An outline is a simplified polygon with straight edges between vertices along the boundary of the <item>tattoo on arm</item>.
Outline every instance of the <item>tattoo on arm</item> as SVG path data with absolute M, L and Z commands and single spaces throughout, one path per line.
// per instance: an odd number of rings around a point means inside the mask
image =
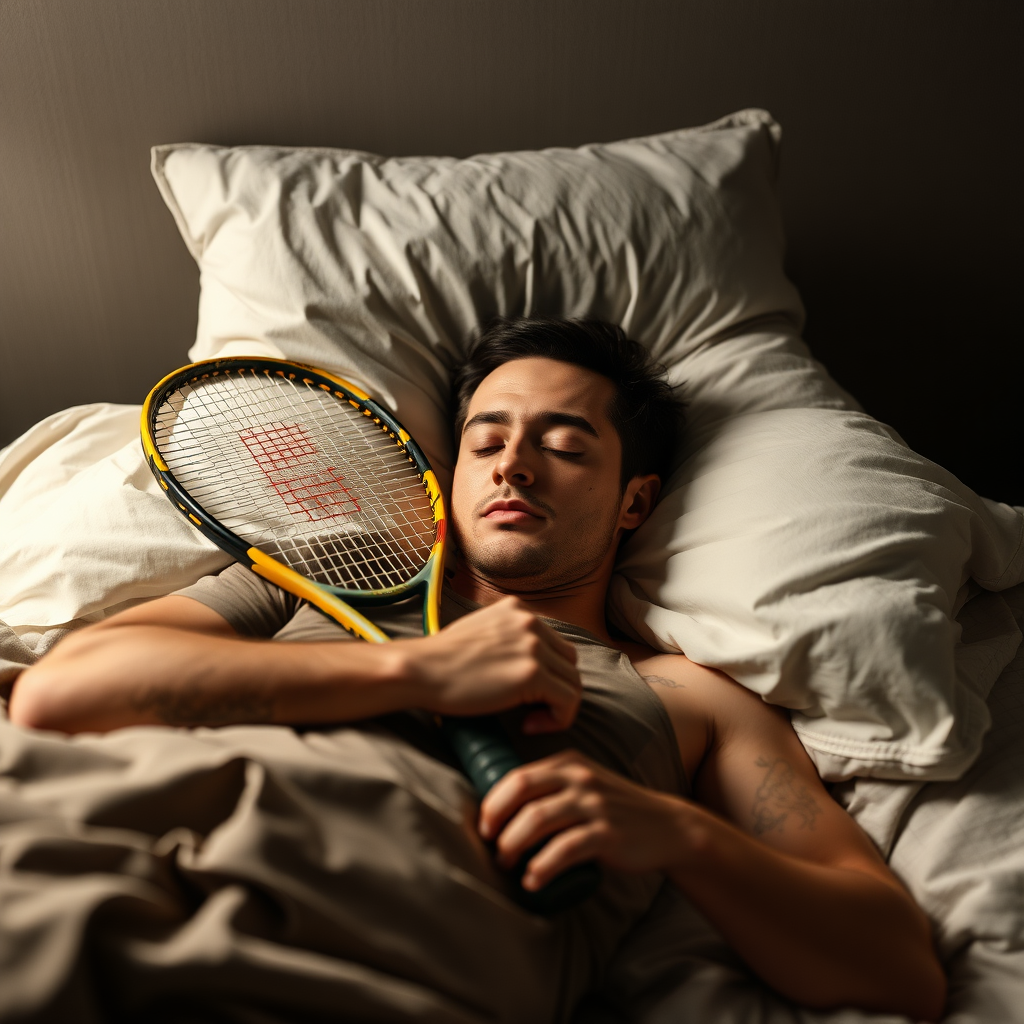
M 759 835 L 777 829 L 781 832 L 791 814 L 796 815 L 798 828 L 814 829 L 816 820 L 821 808 L 805 786 L 798 784 L 792 767 L 780 757 L 770 761 L 760 756 L 755 762 L 756 766 L 767 769 L 765 777 L 755 794 L 752 808 L 754 834 Z
M 132 708 L 137 711 L 153 711 L 163 723 L 175 726 L 210 726 L 234 724 L 271 722 L 273 718 L 273 701 L 271 697 L 257 692 L 242 692 L 213 696 L 200 687 L 193 685 L 185 688 L 151 687 L 138 694 L 132 701 Z
M 656 675 L 647 675 L 642 677 L 649 684 L 663 686 L 674 689 L 685 688 L 684 684 L 668 678 Z

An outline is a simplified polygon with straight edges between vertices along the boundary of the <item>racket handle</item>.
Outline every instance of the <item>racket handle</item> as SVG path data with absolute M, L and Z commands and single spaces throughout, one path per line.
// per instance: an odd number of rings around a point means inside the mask
M 498 721 L 492 717 L 442 718 L 441 729 L 481 799 L 509 771 L 523 763 L 511 746 Z M 512 872 L 515 883 L 515 898 L 521 905 L 535 913 L 550 915 L 573 907 L 595 893 L 601 882 L 600 868 L 594 861 L 572 866 L 536 892 L 524 889 L 520 883 L 527 863 L 546 844 L 545 840 L 529 849 Z
M 474 717 L 470 718 L 445 718 L 441 720 L 443 733 L 454 751 L 463 769 L 481 798 L 508 772 L 523 763 L 512 748 L 499 724 L 494 718 Z

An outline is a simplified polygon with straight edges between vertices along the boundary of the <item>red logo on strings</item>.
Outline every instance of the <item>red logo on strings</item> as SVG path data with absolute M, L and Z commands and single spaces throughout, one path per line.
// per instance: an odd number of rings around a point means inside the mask
M 343 478 L 334 467 L 323 465 L 319 448 L 301 425 L 277 423 L 260 430 L 243 431 L 239 436 L 274 490 L 294 514 L 304 515 L 310 521 L 334 518 L 362 510 L 356 499 L 342 483 Z

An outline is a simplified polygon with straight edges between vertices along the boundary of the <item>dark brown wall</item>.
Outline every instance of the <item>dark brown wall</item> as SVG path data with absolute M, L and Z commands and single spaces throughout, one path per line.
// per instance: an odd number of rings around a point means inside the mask
M 858 0 L 586 0 L 0 0 L 0 445 L 50 411 L 85 400 L 139 401 L 158 374 L 182 362 L 194 330 L 198 276 L 148 176 L 148 147 L 169 140 L 336 145 L 392 153 L 454 153 L 606 140 L 704 122 L 744 105 L 766 106 L 784 125 L 784 202 L 790 241 L 790 269 L 809 307 L 808 339 L 838 379 L 917 447 L 987 495 L 1024 504 L 1024 383 L 1019 306 L 1024 254 L 1021 238 L 1022 120 L 1019 73 L 1024 7 L 1015 0 Z

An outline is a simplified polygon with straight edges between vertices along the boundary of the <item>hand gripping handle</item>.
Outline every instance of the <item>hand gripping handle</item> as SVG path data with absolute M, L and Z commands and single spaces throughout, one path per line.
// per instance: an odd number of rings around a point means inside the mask
M 468 717 L 442 719 L 442 730 L 467 775 L 481 798 L 509 771 L 523 763 L 512 748 L 498 720 L 493 717 Z M 593 894 L 601 883 L 601 872 L 597 863 L 593 861 L 573 866 L 555 878 L 539 891 L 532 892 L 522 888 L 521 881 L 527 863 L 547 843 L 546 838 L 526 852 L 511 874 L 515 883 L 514 897 L 523 907 L 535 913 L 550 915 L 569 909 Z

